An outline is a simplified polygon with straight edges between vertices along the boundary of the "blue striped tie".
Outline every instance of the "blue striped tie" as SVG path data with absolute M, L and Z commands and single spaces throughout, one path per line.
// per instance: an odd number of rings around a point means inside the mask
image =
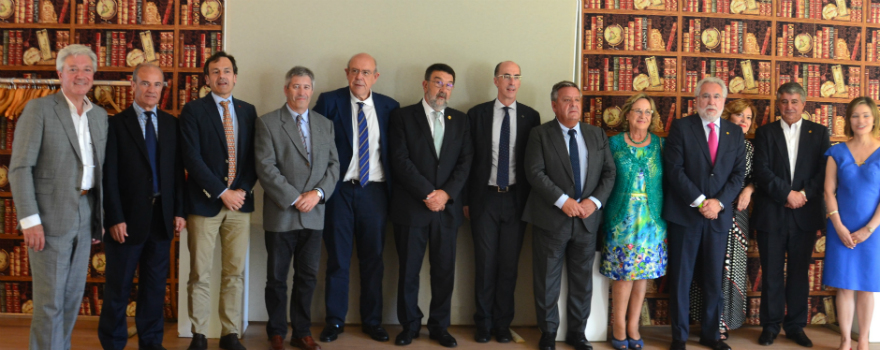
M 365 114 L 363 110 L 364 102 L 357 102 L 358 106 L 357 122 L 358 130 L 358 164 L 360 183 L 361 187 L 365 187 L 369 181 L 369 171 L 370 167 L 369 154 L 369 143 L 368 138 L 369 134 Z

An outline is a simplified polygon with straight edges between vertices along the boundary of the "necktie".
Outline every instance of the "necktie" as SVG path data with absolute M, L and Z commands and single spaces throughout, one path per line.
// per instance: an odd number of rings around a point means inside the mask
M 311 159 L 310 154 L 308 147 L 308 142 L 305 135 L 304 130 L 303 132 L 304 122 L 302 116 L 303 115 L 297 115 L 296 118 L 297 123 L 299 128 L 299 132 L 302 140 L 304 149 L 306 150 L 307 156 L 307 160 L 306 165 L 310 167 L 310 163 Z
M 506 188 L 509 184 L 509 160 L 510 154 L 509 150 L 510 138 L 510 122 L 509 111 L 510 107 L 504 107 L 504 117 L 501 126 L 499 145 L 499 153 L 496 182 L 499 188 Z
M 570 160 L 575 181 L 575 200 L 578 201 L 582 198 L 582 186 L 581 182 L 579 152 L 578 146 L 576 138 L 578 133 L 572 129 L 568 130 L 569 140 L 569 150 Z
M 368 136 L 369 136 L 366 118 L 363 110 L 364 102 L 357 102 L 358 106 L 357 122 L 358 132 L 358 160 L 360 184 L 364 188 L 369 181 L 369 171 L 370 167 L 369 154 L 369 145 Z
M 154 113 L 151 111 L 145 111 L 144 114 L 146 118 L 145 131 L 145 141 L 150 165 L 152 173 L 152 188 L 153 194 L 159 193 L 159 178 L 157 172 L 157 137 L 152 119 Z
M 715 123 L 709 123 L 708 125 L 710 129 L 708 140 L 708 146 L 712 163 L 713 167 L 714 166 L 717 154 L 718 140 L 715 129 Z
M 433 136 L 435 149 L 438 158 L 440 157 L 440 153 L 443 140 L 444 132 L 442 121 L 442 113 L 438 111 L 434 111 L 433 113 L 435 117 L 434 120 Z
M 229 106 L 229 101 L 221 101 L 220 104 L 223 109 L 223 124 L 226 138 L 228 155 L 228 167 L 227 186 L 231 186 L 234 180 L 236 173 L 236 152 L 233 122 L 228 106 Z

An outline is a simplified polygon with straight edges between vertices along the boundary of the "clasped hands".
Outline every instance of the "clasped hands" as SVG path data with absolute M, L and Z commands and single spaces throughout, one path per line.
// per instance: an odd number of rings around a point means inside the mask
M 294 207 L 298 210 L 303 213 L 307 213 L 311 211 L 320 201 L 320 196 L 318 190 L 312 190 L 300 194 L 295 202 Z
M 245 201 L 246 196 L 246 192 L 242 189 L 238 189 L 234 190 L 228 189 L 219 196 L 226 208 L 232 211 L 236 211 L 240 209 L 243 205 Z
M 593 201 L 589 199 L 585 199 L 580 202 L 578 202 L 571 198 L 567 198 L 562 207 L 562 211 L 569 217 L 577 217 L 583 219 L 593 214 L 597 209 L 596 205 Z
M 719 200 L 715 199 L 705 199 L 702 203 L 701 207 L 699 207 L 699 211 L 706 219 L 713 220 L 718 218 L 718 214 L 722 209 L 721 205 Z
M 867 227 L 863 227 L 856 231 L 851 233 L 845 226 L 841 225 L 838 227 L 834 227 L 842 243 L 848 248 L 853 249 L 858 244 L 866 241 L 872 234 L 872 233 L 868 231 Z
M 423 201 L 426 205 L 429 210 L 436 212 L 443 211 L 450 198 L 448 194 L 444 190 L 440 189 L 441 190 L 435 190 L 428 194 L 427 197 Z
M 797 191 L 790 191 L 785 204 L 784 207 L 792 209 L 797 209 L 802 207 L 807 203 L 807 199 L 804 193 Z

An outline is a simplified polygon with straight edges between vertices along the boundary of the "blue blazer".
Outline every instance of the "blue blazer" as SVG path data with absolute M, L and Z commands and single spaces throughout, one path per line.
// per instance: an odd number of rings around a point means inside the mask
M 352 118 L 351 94 L 348 86 L 320 94 L 313 110 L 329 119 L 333 124 L 335 132 L 335 143 L 337 148 L 340 165 L 339 184 L 343 181 L 354 155 L 352 141 L 355 134 Z M 374 92 L 371 92 L 377 115 L 380 132 L 380 155 L 384 171 L 386 187 L 390 197 L 391 185 L 391 172 L 388 154 L 388 126 L 391 112 L 400 106 L 397 101 L 387 96 Z
M 209 217 L 217 216 L 223 206 L 222 200 L 218 196 L 227 188 L 228 162 L 227 142 L 220 114 L 211 93 L 204 97 L 187 103 L 182 110 L 179 118 L 181 131 L 181 147 L 184 166 L 188 173 L 186 184 L 185 213 Z M 254 139 L 255 121 L 257 116 L 255 107 L 249 103 L 233 98 L 233 104 L 238 125 L 236 156 L 236 177 L 229 189 L 241 189 L 247 192 L 245 203 L 238 211 L 245 212 L 254 212 L 253 188 L 257 179 L 256 175 L 254 153 Z
M 726 232 L 730 227 L 734 210 L 731 204 L 740 191 L 745 177 L 745 155 L 744 136 L 740 127 L 726 120 L 720 120 L 719 142 L 716 159 L 716 164 L 712 165 L 705 133 L 700 116 L 695 114 L 674 121 L 670 129 L 664 148 L 664 174 L 665 182 L 663 212 L 663 219 L 682 226 L 693 226 L 705 219 L 696 208 L 690 207 L 691 203 L 702 194 L 709 198 L 718 199 L 724 207 L 717 219 L 710 222 L 712 230 L 718 232 Z

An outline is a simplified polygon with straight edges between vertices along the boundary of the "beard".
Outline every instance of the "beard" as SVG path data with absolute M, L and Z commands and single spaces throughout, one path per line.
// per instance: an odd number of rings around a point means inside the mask
M 709 122 L 713 122 L 717 120 L 721 115 L 721 111 L 713 107 L 708 106 L 704 108 L 697 108 L 697 111 L 701 119 L 705 120 Z M 710 108 L 715 110 L 713 112 Z
M 429 96 L 426 100 L 430 107 L 436 110 L 441 110 L 447 108 L 447 96 L 444 92 L 439 92 L 433 96 Z

